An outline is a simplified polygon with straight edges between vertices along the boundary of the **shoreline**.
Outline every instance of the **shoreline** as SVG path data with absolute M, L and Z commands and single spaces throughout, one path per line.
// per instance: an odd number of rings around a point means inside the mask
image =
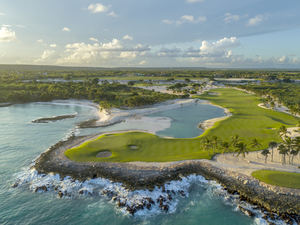
M 210 180 L 215 180 L 221 184 L 230 193 L 238 193 L 241 199 L 266 210 L 271 213 L 275 213 L 281 216 L 286 216 L 294 218 L 300 221 L 299 215 L 300 207 L 300 190 L 273 186 L 259 181 L 254 178 L 238 172 L 230 170 L 225 167 L 218 166 L 215 161 L 205 160 L 189 160 L 159 163 L 159 162 L 150 163 L 142 162 L 115 163 L 107 162 L 90 162 L 80 163 L 69 160 L 64 154 L 65 150 L 80 144 L 88 140 L 93 140 L 100 135 L 93 135 L 82 137 L 71 137 L 66 141 L 62 141 L 51 147 L 36 160 L 33 168 L 37 170 L 39 174 L 47 174 L 51 173 L 58 174 L 62 177 L 71 177 L 76 180 L 83 181 L 96 178 L 105 178 L 113 181 L 122 183 L 125 187 L 131 190 L 147 189 L 152 190 L 157 186 L 161 186 L 168 182 L 181 179 L 181 177 L 193 174 L 201 175 Z
M 153 105 L 144 106 L 139 108 L 127 109 L 126 110 L 122 109 L 113 108 L 110 113 L 104 109 L 101 110 L 99 106 L 98 108 L 98 112 L 97 113 L 98 119 L 92 119 L 79 124 L 79 127 L 84 128 L 88 128 L 105 127 L 120 123 L 124 121 L 133 117 L 139 116 L 143 116 L 161 111 L 178 108 L 183 106 L 184 105 L 195 103 L 197 101 L 194 99 L 176 99 L 174 100 L 169 100 L 162 103 L 158 103 Z
M 287 107 L 283 106 L 277 106 L 273 108 L 271 108 L 267 106 L 263 103 L 259 103 L 257 106 L 264 109 L 271 110 L 278 112 L 280 112 L 288 114 L 294 116 L 298 118 L 300 118 L 300 115 L 299 114 L 295 114 L 297 115 L 291 113 Z M 277 105 L 279 104 L 277 103 L 276 103 Z
M 205 102 L 201 104 L 207 104 L 212 105 L 216 107 L 220 108 L 224 110 L 225 116 L 214 118 L 203 121 L 198 124 L 198 127 L 204 130 L 204 131 L 213 127 L 217 122 L 222 121 L 232 116 L 232 114 L 229 109 L 226 108 L 218 105 L 216 105 L 208 101 L 205 101 Z

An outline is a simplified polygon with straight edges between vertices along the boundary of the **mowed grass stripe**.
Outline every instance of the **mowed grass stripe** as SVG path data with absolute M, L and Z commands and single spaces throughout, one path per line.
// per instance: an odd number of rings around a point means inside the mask
M 257 107 L 261 100 L 256 96 L 236 89 L 224 88 L 212 90 L 219 95 L 211 95 L 208 93 L 198 97 L 209 101 L 216 105 L 224 107 L 231 111 L 232 116 L 222 121 L 217 122 L 214 127 L 204 132 L 203 136 L 187 139 L 174 139 L 162 138 L 149 133 L 139 132 L 129 132 L 110 135 L 103 135 L 78 147 L 70 149 L 65 152 L 66 156 L 72 160 L 83 162 L 90 161 L 127 162 L 135 161 L 156 162 L 175 161 L 191 159 L 210 159 L 215 154 L 212 150 L 208 150 L 201 148 L 201 139 L 206 136 L 216 136 L 224 141 L 230 141 L 232 136 L 238 134 L 249 147 L 253 138 L 257 138 L 262 145 L 265 149 L 270 141 L 280 141 L 278 130 L 280 126 L 285 125 L 291 127 L 297 125 L 297 118 L 287 114 Z M 112 156 L 108 158 L 96 158 L 98 152 L 108 150 L 112 152 Z M 135 145 L 139 148 L 133 150 L 127 145 Z M 253 151 L 258 149 L 249 148 Z
M 252 176 L 259 180 L 268 184 L 284 187 L 300 189 L 300 173 L 295 173 L 279 171 L 265 170 L 257 170 L 259 171 L 254 171 L 252 174 Z

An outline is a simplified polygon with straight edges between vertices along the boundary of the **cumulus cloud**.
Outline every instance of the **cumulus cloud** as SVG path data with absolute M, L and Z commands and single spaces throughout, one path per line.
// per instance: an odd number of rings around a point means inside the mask
M 163 18 L 162 23 L 169 24 L 173 24 L 175 22 L 173 21 L 168 19 L 164 19 Z
M 113 11 L 110 12 L 106 15 L 113 17 L 118 17 L 118 15 Z
M 226 13 L 225 16 L 224 21 L 226 22 L 224 23 L 229 23 L 238 21 L 240 18 L 240 16 L 238 15 L 234 15 L 230 13 Z
M 190 62 L 217 63 L 225 62 L 230 63 L 238 57 L 233 54 L 232 49 L 240 45 L 239 40 L 235 37 L 225 37 L 221 39 L 213 42 L 204 40 L 199 47 L 200 48 L 190 47 L 185 49 L 177 48 L 163 48 L 158 51 L 156 55 L 160 57 L 166 57 L 179 59 L 184 60 Z
M 139 62 L 139 65 L 144 65 L 148 62 L 145 60 L 143 60 Z
M 48 49 L 49 50 L 44 50 L 41 56 L 39 56 L 41 57 L 37 59 L 33 62 L 37 63 L 41 63 L 45 62 L 51 58 L 53 55 L 54 57 L 55 51 L 56 50 L 52 50 Z
M 55 44 L 50 44 L 51 49 L 52 48 L 56 48 L 58 46 Z
M 139 56 L 145 55 L 143 53 L 150 50 L 150 47 L 139 44 L 131 46 L 124 47 L 120 40 L 115 38 L 108 42 L 104 43 L 98 43 L 90 44 L 82 42 L 80 43 L 66 44 L 65 49 L 64 56 L 57 60 L 57 64 L 87 64 L 94 63 L 100 60 L 117 60 L 115 59 L 124 60 L 132 60 Z
M 62 30 L 62 31 L 66 32 L 70 32 L 71 30 L 71 29 L 67 27 L 63 27 Z
M 10 42 L 16 40 L 16 35 L 15 31 L 12 30 L 9 25 L 3 25 L 0 30 L 0 42 Z
M 186 23 L 195 23 L 193 24 L 201 23 L 205 22 L 207 20 L 206 16 L 203 16 L 195 17 L 192 15 L 185 15 L 181 16 L 178 20 L 172 20 L 166 19 L 162 20 L 163 23 L 168 24 L 173 24 L 180 25 Z
M 247 25 L 250 26 L 254 26 L 258 25 L 264 20 L 264 16 L 262 15 L 257 15 L 254 17 L 249 19 Z
M 91 37 L 88 39 L 94 42 L 99 42 L 97 38 Z
M 122 37 L 124 38 L 122 39 L 127 40 L 131 40 L 132 42 L 133 38 L 133 37 L 129 35 L 126 35 Z
M 235 37 L 229 37 L 231 38 L 224 37 L 224 38 L 219 40 L 215 42 L 202 41 L 202 44 L 200 48 L 200 54 L 203 55 L 217 55 L 219 56 L 231 54 L 228 49 L 231 48 L 239 46 L 240 44 L 239 40 Z
M 102 13 L 108 11 L 108 7 L 100 3 L 95 3 L 97 4 L 91 4 L 88 6 L 88 10 L 92 13 Z

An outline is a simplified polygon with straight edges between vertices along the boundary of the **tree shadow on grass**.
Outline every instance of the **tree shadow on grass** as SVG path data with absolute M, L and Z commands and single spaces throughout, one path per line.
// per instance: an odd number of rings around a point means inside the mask
M 287 125 L 294 125 L 290 123 L 288 123 L 278 118 L 271 116 L 266 116 L 269 118 L 277 122 Z

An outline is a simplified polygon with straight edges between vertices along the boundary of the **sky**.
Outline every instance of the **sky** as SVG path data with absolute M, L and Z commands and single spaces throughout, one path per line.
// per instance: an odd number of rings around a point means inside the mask
M 0 0 L 0 64 L 26 64 L 78 66 L 113 67 L 199 67 L 222 68 L 300 68 L 300 0 L 145 0 Z

